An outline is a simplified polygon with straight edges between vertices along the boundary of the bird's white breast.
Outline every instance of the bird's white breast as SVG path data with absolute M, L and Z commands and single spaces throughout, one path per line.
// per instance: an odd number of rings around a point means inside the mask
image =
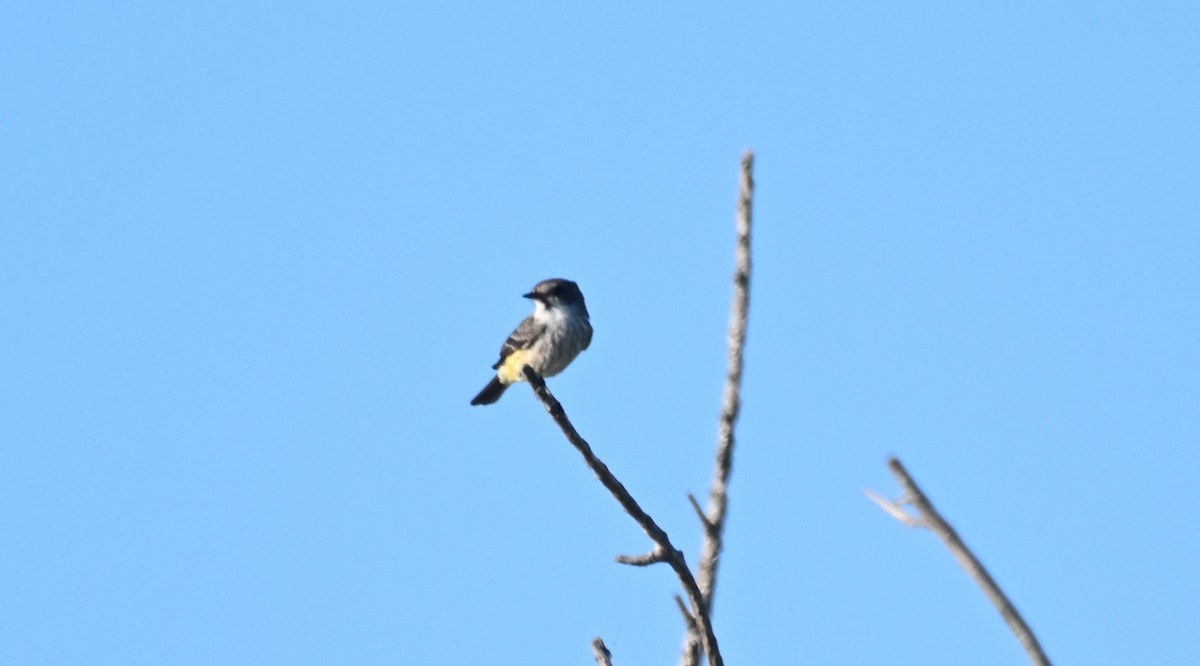
M 531 360 L 536 362 L 534 368 L 544 377 L 554 376 L 564 370 L 584 348 L 590 339 L 591 331 L 590 325 L 585 317 L 575 309 L 563 307 L 545 307 L 539 301 L 533 315 L 536 321 L 547 328 L 531 350 Z

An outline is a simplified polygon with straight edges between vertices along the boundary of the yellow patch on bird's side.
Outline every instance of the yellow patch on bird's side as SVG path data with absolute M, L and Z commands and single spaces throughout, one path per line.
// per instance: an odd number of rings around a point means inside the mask
M 507 384 L 519 381 L 525 381 L 522 372 L 524 366 L 531 364 L 530 357 L 530 351 L 526 349 L 521 350 L 516 350 L 506 357 L 503 363 L 497 370 L 497 376 L 502 383 Z

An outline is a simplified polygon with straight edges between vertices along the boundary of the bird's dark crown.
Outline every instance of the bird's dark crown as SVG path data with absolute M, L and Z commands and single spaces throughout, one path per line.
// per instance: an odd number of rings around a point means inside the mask
M 523 296 L 549 304 L 584 305 L 584 298 L 577 284 L 569 280 L 558 278 L 554 278 L 540 281 L 529 294 Z

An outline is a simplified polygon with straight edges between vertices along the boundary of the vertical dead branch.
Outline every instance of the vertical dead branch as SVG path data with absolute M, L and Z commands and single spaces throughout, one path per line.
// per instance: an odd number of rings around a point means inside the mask
M 611 654 L 604 643 L 601 638 L 597 637 L 592 642 L 592 648 L 597 666 L 612 666 Z
M 748 150 L 742 157 L 736 219 L 737 241 L 735 253 L 734 289 L 728 338 L 728 365 L 719 424 L 714 478 L 710 490 L 708 509 L 701 517 L 705 534 L 698 566 L 697 581 L 710 614 L 712 610 L 720 554 L 723 548 L 723 532 L 727 508 L 727 486 L 732 467 L 732 456 L 734 445 L 734 428 L 740 409 L 740 391 L 747 324 L 751 267 L 750 245 L 754 183 L 753 178 L 754 154 Z M 699 662 L 699 638 L 695 632 L 688 631 L 680 664 L 694 666 Z M 694 498 L 690 498 L 694 506 L 698 508 Z
M 915 519 L 896 504 L 887 502 L 873 493 L 868 492 L 869 496 L 887 512 L 905 525 L 912 527 L 926 527 L 943 542 L 957 561 L 980 587 L 989 600 L 997 609 L 1028 655 L 1032 663 L 1038 666 L 1049 666 L 1050 662 L 1041 647 L 1035 635 L 986 569 L 962 540 L 953 528 L 938 512 L 928 498 L 908 473 L 897 457 L 888 459 L 888 467 L 899 483 L 904 493 L 901 503 L 914 505 L 921 518 Z
M 529 365 L 523 367 L 523 374 L 544 406 L 569 441 L 581 454 L 598 479 L 645 532 L 655 545 L 654 551 L 644 556 L 617 558 L 621 562 L 643 566 L 659 562 L 667 562 L 676 573 L 691 603 L 691 612 L 700 629 L 701 645 L 711 666 L 723 666 L 710 616 L 699 588 L 681 552 L 673 546 L 667 535 L 639 505 L 606 465 L 595 456 L 589 445 L 574 428 L 561 405 L 548 389 L 544 381 Z

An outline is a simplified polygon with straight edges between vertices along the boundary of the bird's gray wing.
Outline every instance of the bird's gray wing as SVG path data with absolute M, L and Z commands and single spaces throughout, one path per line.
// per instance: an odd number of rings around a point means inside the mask
M 500 360 L 492 367 L 497 370 L 507 357 L 517 350 L 529 348 L 546 330 L 546 325 L 536 323 L 532 316 L 528 316 L 521 323 L 510 335 L 500 349 Z

